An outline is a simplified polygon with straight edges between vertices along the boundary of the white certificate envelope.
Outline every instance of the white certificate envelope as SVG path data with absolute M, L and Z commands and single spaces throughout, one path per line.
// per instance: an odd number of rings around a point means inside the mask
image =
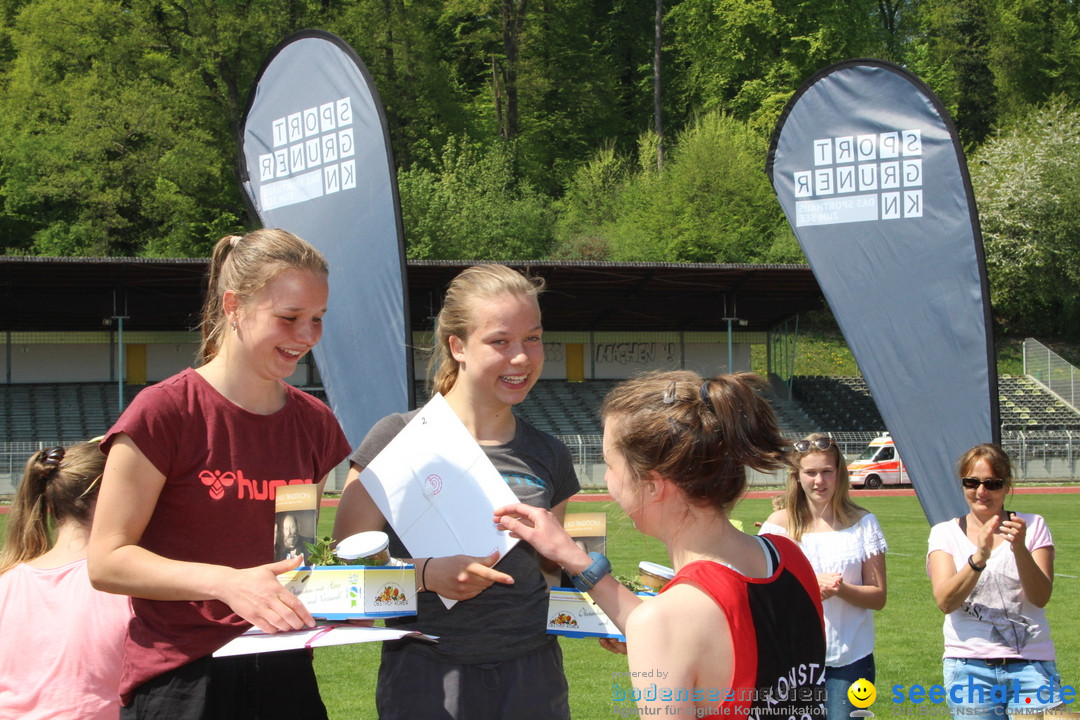
M 436 394 L 361 473 L 359 479 L 413 558 L 453 556 L 460 554 L 479 557 L 487 556 L 498 550 L 502 558 L 518 541 L 507 532 L 496 530 L 492 517 L 495 509 L 518 501 L 513 492 L 441 394 Z M 457 601 L 442 598 L 448 609 Z

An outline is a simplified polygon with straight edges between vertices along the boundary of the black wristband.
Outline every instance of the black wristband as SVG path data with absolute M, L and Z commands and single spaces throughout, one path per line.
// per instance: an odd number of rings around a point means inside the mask
M 421 577 L 420 588 L 419 592 L 423 592 L 428 590 L 426 584 L 426 569 L 432 558 L 428 558 L 425 562 L 422 568 L 421 573 Z
M 976 564 L 973 560 L 973 555 L 969 555 L 967 561 L 969 566 L 977 573 L 982 572 L 986 567 L 985 563 L 980 566 Z

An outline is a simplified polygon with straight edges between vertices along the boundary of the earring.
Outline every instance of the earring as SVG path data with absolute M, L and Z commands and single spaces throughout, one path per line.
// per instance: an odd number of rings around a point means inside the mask
M 232 321 L 231 326 L 234 332 L 238 331 L 237 330 L 237 323 L 234 319 L 234 321 Z

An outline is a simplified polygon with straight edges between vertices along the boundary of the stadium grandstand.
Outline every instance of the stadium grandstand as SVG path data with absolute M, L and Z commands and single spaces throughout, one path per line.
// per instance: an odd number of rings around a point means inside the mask
M 543 297 L 546 359 L 544 377 L 516 411 L 539 428 L 563 438 L 576 454 L 583 480 L 596 479 L 599 461 L 599 408 L 605 394 L 619 380 L 644 370 L 684 367 L 706 374 L 751 368 L 751 346 L 765 346 L 771 398 L 785 433 L 793 437 L 819 430 L 832 433 L 849 455 L 858 453 L 870 439 L 886 430 L 863 378 L 795 375 L 795 317 L 826 305 L 812 274 L 806 266 L 702 265 L 574 262 L 554 263 L 531 262 L 512 265 L 547 280 L 549 290 Z M 3 382 L 0 386 L 0 495 L 8 494 L 30 452 L 44 446 L 102 435 L 138 390 L 191 364 L 199 340 L 192 327 L 201 302 L 206 260 L 1 258 L 0 269 L 5 291 Z M 1054 387 L 1053 379 L 1064 375 L 1059 360 L 1046 360 L 1044 370 L 999 378 L 999 403 L 1003 442 L 1015 453 L 1040 452 L 1044 464 L 1073 466 L 1072 436 L 1080 436 L 1080 417 L 1069 388 Z M 432 322 L 445 286 L 467 264 L 455 262 L 413 261 L 408 264 L 409 306 L 415 348 L 430 347 Z M 325 400 L 317 368 L 309 359 L 290 381 Z M 425 356 L 418 350 L 414 359 L 417 403 L 426 401 Z M 1039 362 L 1049 351 L 1038 345 Z

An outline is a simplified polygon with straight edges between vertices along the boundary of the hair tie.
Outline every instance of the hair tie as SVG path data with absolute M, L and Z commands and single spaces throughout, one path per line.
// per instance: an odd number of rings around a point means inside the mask
M 57 446 L 47 450 L 42 449 L 39 453 L 39 462 L 50 469 L 54 469 L 58 468 L 65 455 L 65 448 L 61 446 Z
M 238 244 L 241 240 L 243 236 L 235 235 L 229 236 L 229 241 L 232 248 L 236 248 Z
M 712 399 L 709 390 L 710 379 L 705 379 L 699 389 L 699 396 L 703 403 L 710 407 L 712 406 Z

